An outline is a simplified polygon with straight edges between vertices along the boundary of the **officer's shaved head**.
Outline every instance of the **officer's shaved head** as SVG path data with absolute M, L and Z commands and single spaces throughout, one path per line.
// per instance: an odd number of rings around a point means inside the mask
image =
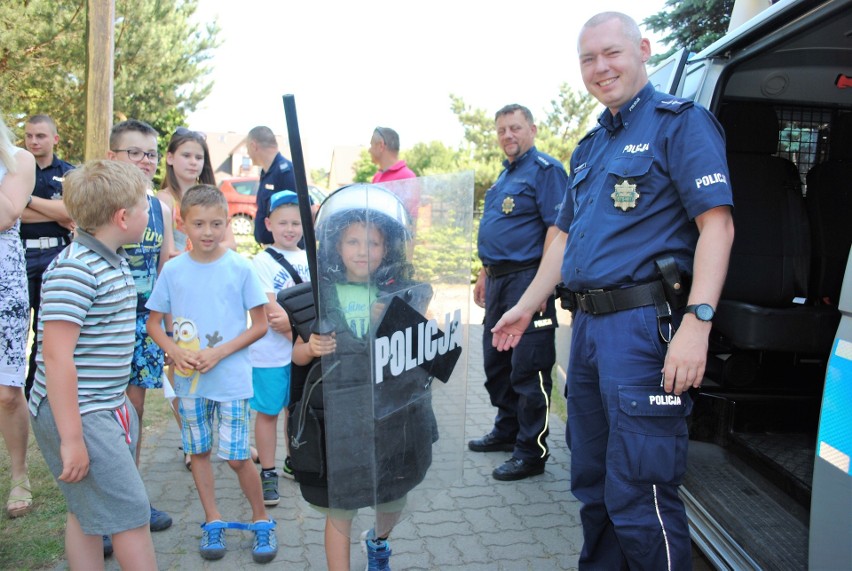
M 49 116 L 45 114 L 37 114 L 30 117 L 26 122 L 29 124 L 36 124 L 41 123 L 46 124 L 50 127 L 52 134 L 57 135 L 57 127 L 53 119 Z
M 257 144 L 262 147 L 271 148 L 278 148 L 278 143 L 273 132 L 269 127 L 263 126 L 257 126 L 250 130 L 247 137 L 249 141 L 255 142 Z
M 611 20 L 617 20 L 621 22 L 622 26 L 622 30 L 624 34 L 631 42 L 640 43 L 642 39 L 642 35 L 637 23 L 629 16 L 621 12 L 610 11 L 600 13 L 594 16 L 585 23 L 582 28 L 579 35 L 582 37 L 583 33 L 590 28 L 596 27 Z M 578 42 L 578 52 L 579 50 L 579 40 Z

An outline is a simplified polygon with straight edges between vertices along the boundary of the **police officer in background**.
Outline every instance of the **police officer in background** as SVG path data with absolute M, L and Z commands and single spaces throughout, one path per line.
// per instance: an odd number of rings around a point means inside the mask
M 530 288 L 494 328 L 494 346 L 506 350 L 516 345 L 534 311 L 562 276 L 565 286 L 559 296 L 574 309 L 572 339 L 567 385 L 568 429 L 565 434 L 571 449 L 571 488 L 580 501 L 584 540 L 579 569 L 691 569 L 691 547 L 686 515 L 677 490 L 685 472 L 688 440 L 686 417 L 692 408 L 688 388 L 702 385 L 711 323 L 724 281 L 733 237 L 732 205 L 722 128 L 710 113 L 689 101 L 654 91 L 644 66 L 650 55 L 650 41 L 643 39 L 636 23 L 624 14 L 606 11 L 585 23 L 578 42 L 581 71 L 587 91 L 606 106 L 597 126 L 581 140 L 571 159 L 569 188 L 557 222 L 558 231 Z M 691 289 L 686 297 L 679 274 L 692 276 Z
M 255 240 L 261 245 L 268 245 L 273 243 L 272 233 L 266 228 L 265 219 L 269 213 L 270 198 L 275 193 L 282 190 L 296 191 L 296 184 L 293 164 L 280 153 L 277 141 L 271 129 L 265 126 L 257 126 L 249 131 L 247 138 L 247 151 L 252 163 L 261 167 L 259 185 L 256 197 L 257 203 L 257 210 L 254 221 L 255 226 L 254 233 Z
M 485 386 L 497 413 L 492 431 L 482 437 L 469 442 L 469 449 L 476 452 L 512 451 L 512 457 L 492 472 L 496 480 L 518 480 L 543 473 L 549 452 L 546 440 L 551 389 L 551 370 L 555 360 L 554 331 L 556 320 L 553 295 L 547 295 L 529 333 L 508 353 L 499 352 L 492 345 L 491 329 L 503 313 L 516 303 L 533 278 L 545 248 L 557 233 L 555 226 L 558 208 L 564 198 L 567 176 L 561 162 L 535 149 L 534 142 L 537 129 L 530 111 L 521 105 L 513 104 L 500 108 L 495 117 L 498 141 L 507 158 L 496 182 L 487 192 L 478 235 L 478 253 L 483 264 L 474 289 L 474 301 L 485 309 L 483 352 L 486 379 Z
M 29 118 L 25 125 L 25 146 L 36 159 L 36 182 L 31 198 L 21 217 L 20 234 L 24 246 L 27 269 L 30 308 L 33 312 L 33 328 L 34 334 L 25 386 L 27 399 L 34 380 L 37 341 L 35 335 L 43 272 L 68 242 L 73 223 L 67 212 L 62 199 L 62 184 L 65 173 L 74 168 L 71 164 L 61 160 L 54 155 L 54 147 L 60 141 L 55 123 L 49 115 L 39 114 Z

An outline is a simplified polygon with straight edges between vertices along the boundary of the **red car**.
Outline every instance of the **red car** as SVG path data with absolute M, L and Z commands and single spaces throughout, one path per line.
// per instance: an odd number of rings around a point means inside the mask
M 252 235 L 254 230 L 254 220 L 257 208 L 256 200 L 259 178 L 255 177 L 236 177 L 223 180 L 219 187 L 227 199 L 232 230 L 235 235 Z
M 248 177 L 235 177 L 223 180 L 219 187 L 225 196 L 228 202 L 232 230 L 235 235 L 252 235 L 254 231 L 254 221 L 257 209 L 256 196 L 259 184 L 259 178 L 255 176 Z M 315 204 L 320 204 L 326 198 L 326 193 L 315 186 L 309 186 L 309 194 Z

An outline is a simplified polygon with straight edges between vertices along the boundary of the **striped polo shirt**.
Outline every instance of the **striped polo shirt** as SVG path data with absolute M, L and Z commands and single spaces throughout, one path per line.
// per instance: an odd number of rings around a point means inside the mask
M 49 265 L 44 274 L 38 323 L 37 369 L 29 403 L 30 412 L 35 417 L 40 403 L 46 396 L 45 370 L 42 347 L 44 323 L 50 321 L 68 321 L 80 327 L 80 334 L 74 352 L 74 361 L 77 371 L 78 400 L 81 414 L 102 410 L 114 409 L 124 404 L 134 346 L 136 310 L 136 288 L 122 249 L 113 252 L 91 235 L 78 228 L 74 241 Z

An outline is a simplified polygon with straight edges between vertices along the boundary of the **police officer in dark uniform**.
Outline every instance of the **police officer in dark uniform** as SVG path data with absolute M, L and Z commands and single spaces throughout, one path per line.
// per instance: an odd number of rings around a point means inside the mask
M 516 303 L 534 276 L 545 247 L 556 233 L 555 220 L 565 193 L 567 176 L 561 163 L 533 147 L 537 129 L 528 108 L 514 104 L 498 110 L 495 117 L 499 143 L 505 154 L 504 169 L 493 186 L 487 191 L 478 236 L 478 252 L 483 265 L 474 290 L 475 303 L 485 308 L 483 351 L 486 378 L 485 385 L 497 413 L 492 431 L 481 438 L 469 441 L 469 449 L 479 452 L 502 451 L 512 452 L 512 457 L 492 472 L 497 480 L 517 480 L 543 473 L 549 453 L 547 442 L 552 367 L 555 361 L 554 331 L 556 320 L 553 296 L 548 298 L 522 342 L 506 354 L 493 348 L 491 329 L 503 313 Z
M 271 232 L 266 227 L 264 219 L 268 216 L 270 199 L 273 194 L 282 190 L 296 191 L 296 184 L 293 164 L 278 151 L 278 144 L 273 132 L 267 126 L 257 126 L 249 131 L 247 138 L 247 147 L 249 156 L 254 164 L 262 167 L 256 199 L 257 203 L 257 210 L 254 221 L 255 226 L 254 235 L 258 244 L 263 245 L 273 244 L 273 239 Z
M 37 313 L 40 303 L 40 293 L 43 273 L 49 264 L 68 243 L 73 223 L 66 210 L 62 198 L 62 184 L 65 173 L 74 168 L 71 164 L 61 160 L 54 155 L 54 146 L 60 141 L 55 123 L 49 116 L 41 114 L 30 117 L 25 124 L 25 146 L 36 158 L 36 181 L 30 202 L 22 214 L 20 234 L 24 246 L 27 269 L 30 307 L 33 312 L 33 331 L 36 331 Z M 27 399 L 33 383 L 35 371 L 36 340 L 34 335 L 25 387 Z
M 722 289 L 733 239 L 732 204 L 722 128 L 711 114 L 689 101 L 656 92 L 648 80 L 644 65 L 650 55 L 650 42 L 643 38 L 635 22 L 623 13 L 606 12 L 593 17 L 582 29 L 578 46 L 582 75 L 588 91 L 607 107 L 592 130 L 579 144 L 572 157 L 569 188 L 557 222 L 560 232 L 554 239 L 529 290 L 495 327 L 494 344 L 503 350 L 514 346 L 536 307 L 561 276 L 565 284 L 559 295 L 574 311 L 567 389 L 572 492 L 580 500 L 584 537 L 579 569 L 691 569 L 691 549 L 688 525 L 678 489 L 685 471 L 688 437 L 686 418 L 692 408 L 688 389 L 702 385 L 711 321 Z M 685 275 L 692 275 L 691 290 L 685 296 Z

